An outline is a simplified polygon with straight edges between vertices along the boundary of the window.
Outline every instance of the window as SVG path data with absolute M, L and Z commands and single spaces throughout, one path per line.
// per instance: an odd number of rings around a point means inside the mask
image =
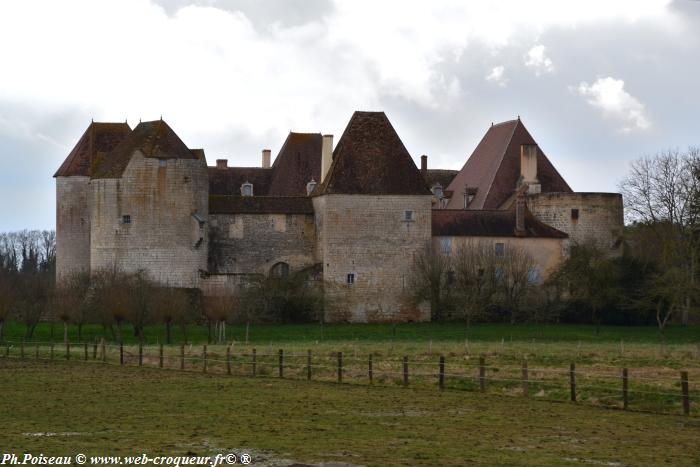
M 122 223 L 125 224 L 131 224 L 131 216 L 129 215 L 123 215 L 122 218 Z
M 253 186 L 250 182 L 246 182 L 241 185 L 241 195 L 244 196 L 253 196 Z
M 413 211 L 411 210 L 408 210 L 404 211 L 404 220 L 407 221 L 412 221 L 413 219 Z
M 505 247 L 504 243 L 496 243 L 495 246 L 495 256 L 498 257 L 504 257 L 505 253 Z
M 312 179 L 310 182 L 308 182 L 306 186 L 307 196 L 311 194 L 314 190 L 317 184 L 317 182 L 316 181 Z
M 528 271 L 528 283 L 531 285 L 535 285 L 539 284 L 540 280 L 540 275 L 539 270 L 535 267 L 530 267 Z
M 437 185 L 433 186 L 432 191 L 434 196 L 439 199 L 442 199 L 444 194 L 442 186 L 439 184 L 435 184 Z
M 579 219 L 579 209 L 575 208 L 573 209 L 571 209 L 571 219 L 575 221 Z
M 452 238 L 450 237 L 445 237 L 440 239 L 440 244 L 442 253 L 447 255 L 451 254 L 452 248 Z
M 167 165 L 167 160 L 165 159 L 159 159 L 159 167 L 166 167 Z
M 346 283 L 351 285 L 355 283 L 355 274 L 353 273 L 349 273 L 348 275 L 347 273 Z

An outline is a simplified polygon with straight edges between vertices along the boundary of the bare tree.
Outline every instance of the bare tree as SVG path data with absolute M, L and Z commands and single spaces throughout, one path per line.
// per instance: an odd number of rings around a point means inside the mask
M 154 313 L 163 324 L 165 329 L 165 338 L 166 344 L 172 344 L 172 324 L 177 323 L 187 324 L 187 312 L 190 307 L 190 298 L 187 292 L 182 289 L 167 287 L 161 287 L 153 290 L 152 295 Z
M 474 320 L 484 316 L 488 307 L 492 304 L 497 287 L 495 257 L 492 244 L 481 240 L 470 240 L 456 251 L 453 263 L 455 276 L 455 286 L 457 293 L 456 305 L 462 312 L 468 328 Z
M 700 238 L 697 234 L 698 223 L 700 219 L 700 148 L 690 147 L 687 151 L 669 150 L 636 160 L 631 164 L 630 173 L 619 185 L 625 199 L 627 221 L 646 225 L 645 233 L 653 236 L 656 247 L 651 251 L 633 251 L 642 258 L 656 262 L 660 269 L 669 274 L 672 269 L 676 281 L 680 281 L 681 287 L 674 287 L 678 282 L 671 283 L 659 278 L 658 285 L 667 284 L 673 286 L 662 295 L 674 294 L 674 298 L 666 303 L 674 303 L 673 309 L 679 308 L 683 310 L 681 319 L 683 324 L 687 324 L 691 307 L 697 292 L 698 256 L 700 252 Z
M 449 301 L 448 279 L 452 266 L 451 258 L 449 252 L 444 252 L 430 244 L 421 251 L 415 254 L 408 281 L 408 291 L 413 303 L 429 302 L 431 309 L 431 320 L 439 322 L 443 321 L 445 317 L 445 310 Z
M 503 304 L 508 311 L 510 316 L 510 323 L 514 325 L 522 311 L 523 298 L 533 289 L 536 284 L 535 276 L 536 264 L 531 254 L 521 246 L 510 245 L 505 249 L 503 257 L 497 258 L 496 267 L 496 275 L 501 293 Z

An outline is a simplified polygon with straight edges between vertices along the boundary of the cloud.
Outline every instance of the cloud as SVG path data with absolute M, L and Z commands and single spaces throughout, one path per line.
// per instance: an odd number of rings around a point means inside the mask
M 500 65 L 495 67 L 485 76 L 485 80 L 496 84 L 501 87 L 505 87 L 508 83 L 508 79 L 504 75 L 505 69 L 503 65 Z
M 533 70 L 536 76 L 539 76 L 546 73 L 550 73 L 554 71 L 554 66 L 552 60 L 545 55 L 546 47 L 543 45 L 535 45 L 525 54 L 525 65 Z
M 651 126 L 651 122 L 646 114 L 645 107 L 639 100 L 627 92 L 624 88 L 625 84 L 623 80 L 610 77 L 597 79 L 591 86 L 586 82 L 581 82 L 575 90 L 579 95 L 584 96 L 590 105 L 601 110 L 604 115 L 619 120 L 623 123 L 622 132 L 628 132 L 634 130 L 648 130 Z

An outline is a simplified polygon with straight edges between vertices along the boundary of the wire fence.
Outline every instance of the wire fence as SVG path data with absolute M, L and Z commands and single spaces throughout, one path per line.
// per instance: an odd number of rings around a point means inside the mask
M 689 381 L 700 381 L 700 369 L 678 371 L 665 368 L 628 368 L 578 365 L 572 362 L 568 368 L 532 366 L 526 358 L 519 365 L 491 363 L 482 355 L 477 361 L 440 357 L 387 358 L 379 355 L 347 355 L 342 352 L 287 352 L 283 349 L 238 348 L 234 345 L 122 345 L 107 344 L 103 341 L 88 343 L 7 342 L 0 350 L 0 358 L 45 361 L 78 361 L 87 363 L 145 367 L 248 377 L 265 377 L 385 386 L 397 385 L 428 389 L 477 391 L 482 393 L 526 397 L 544 400 L 565 401 L 630 410 L 698 416 L 700 405 L 700 394 L 691 390 Z

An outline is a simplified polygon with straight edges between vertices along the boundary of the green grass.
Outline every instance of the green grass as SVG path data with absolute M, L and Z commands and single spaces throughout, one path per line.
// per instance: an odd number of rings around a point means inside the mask
M 445 342 L 462 341 L 466 338 L 474 341 L 495 342 L 507 342 L 516 341 L 592 343 L 605 342 L 658 343 L 660 339 L 656 327 L 602 326 L 598 334 L 594 325 L 583 325 L 521 324 L 517 325 L 499 324 L 485 324 L 473 326 L 468 329 L 462 324 L 407 323 L 394 326 L 390 324 L 327 324 L 323 326 L 314 323 L 294 325 L 272 325 L 254 324 L 250 326 L 249 341 L 253 343 L 283 342 L 348 341 L 375 342 L 391 341 L 402 342 Z M 665 341 L 669 344 L 700 343 L 700 326 L 672 326 L 667 329 Z M 31 340 L 45 342 L 53 341 L 60 342 L 63 338 L 63 323 L 41 323 L 36 329 Z M 85 325 L 83 329 L 83 340 L 90 342 L 103 337 L 112 341 L 112 336 L 99 325 Z M 24 338 L 25 328 L 19 322 L 5 323 L 5 340 L 17 342 Z M 207 327 L 202 325 L 187 327 L 188 342 L 207 343 Z M 163 326 L 151 325 L 145 328 L 146 343 L 162 342 L 164 338 Z M 245 339 L 245 325 L 227 325 L 227 340 L 241 341 Z M 124 343 L 136 342 L 131 326 L 123 326 Z M 180 328 L 173 327 L 173 341 L 177 343 L 185 341 Z M 69 340 L 77 341 L 77 327 L 70 325 L 69 330 Z
M 570 404 L 458 391 L 431 391 L 418 388 L 381 387 L 218 375 L 60 361 L 43 363 L 0 358 L 0 406 L 3 452 L 67 455 L 82 453 L 90 455 L 170 455 L 250 452 L 255 460 L 278 466 L 282 459 L 303 463 L 322 462 L 345 462 L 358 465 L 527 465 L 534 466 L 587 465 L 691 466 L 700 464 L 697 442 L 700 437 L 699 418 L 636 413 Z

